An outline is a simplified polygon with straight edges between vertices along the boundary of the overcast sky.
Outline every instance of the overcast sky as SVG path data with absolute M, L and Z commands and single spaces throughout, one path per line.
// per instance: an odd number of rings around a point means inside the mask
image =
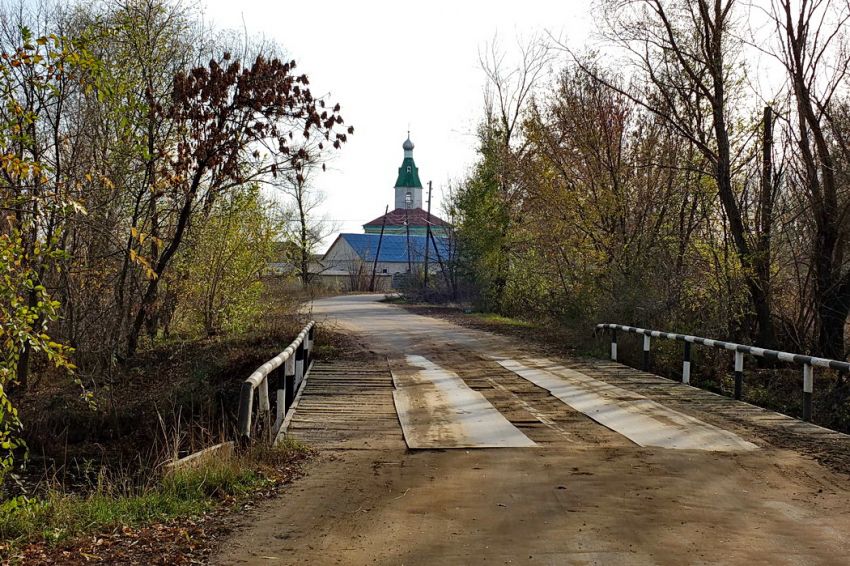
M 362 232 L 361 225 L 383 213 L 385 205 L 392 204 L 394 179 L 403 156 L 401 147 L 410 126 L 415 158 L 424 185 L 433 180 L 435 197 L 432 211 L 441 211 L 441 196 L 449 179 L 461 179 L 475 159 L 475 127 L 480 117 L 484 79 L 478 63 L 478 50 L 497 34 L 506 49 L 516 46 L 516 38 L 547 30 L 581 43 L 589 27 L 589 1 L 526 1 L 434 0 L 419 2 L 340 1 L 330 0 L 322 2 L 278 0 L 206 0 L 206 19 L 219 28 L 246 28 L 249 34 L 276 40 L 311 79 L 314 94 L 329 94 L 330 100 L 340 102 L 345 123 L 355 126 L 355 133 L 331 165 L 331 170 L 317 177 L 316 184 L 328 197 L 323 209 L 329 218 L 338 221 L 342 232 Z

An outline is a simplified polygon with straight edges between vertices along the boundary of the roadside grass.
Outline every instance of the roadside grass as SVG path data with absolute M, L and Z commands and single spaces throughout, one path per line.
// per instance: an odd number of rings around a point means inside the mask
M 520 319 L 509 317 L 494 313 L 484 312 L 472 312 L 470 315 L 485 322 L 509 327 L 533 329 L 537 327 L 537 325 L 531 322 Z
M 597 357 L 602 354 L 601 343 L 594 335 L 592 330 L 568 321 L 545 321 L 505 316 L 492 312 L 478 311 L 459 305 L 438 305 L 427 303 L 412 302 L 403 299 L 398 301 L 389 301 L 413 313 L 444 319 L 459 325 L 514 337 L 532 342 L 548 355 L 564 355 L 586 357 Z
M 127 490 L 120 478 L 111 478 L 101 475 L 95 488 L 85 495 L 63 491 L 58 484 L 47 486 L 37 498 L 12 500 L 0 505 L 0 559 L 12 557 L 17 549 L 26 543 L 45 542 L 52 545 L 95 533 L 165 522 L 176 518 L 197 517 L 228 502 L 238 502 L 247 498 L 253 493 L 289 480 L 298 466 L 309 454 L 309 448 L 294 442 L 286 442 L 276 447 L 258 445 L 231 457 L 211 459 L 200 465 L 164 472 L 156 483 L 147 487 Z
M 289 291 L 281 279 L 267 280 L 263 311 L 252 326 L 226 335 L 207 337 L 176 334 L 146 341 L 136 357 L 105 367 L 94 360 L 81 360 L 79 372 L 96 399 L 94 408 L 80 399 L 78 386 L 54 374 L 36 374 L 29 388 L 16 392 L 30 457 L 19 461 L 17 469 L 0 488 L 0 563 L 72 563 L 85 548 L 118 563 L 147 563 L 164 555 L 181 563 L 187 555 L 199 560 L 215 542 L 214 535 L 233 505 L 276 492 L 283 484 L 300 474 L 300 463 L 310 451 L 292 442 L 275 449 L 259 446 L 241 452 L 232 460 L 209 461 L 199 467 L 166 473 L 165 463 L 232 437 L 242 380 L 290 342 L 311 316 L 305 294 Z M 355 354 L 361 349 L 356 341 L 323 325 L 317 336 L 316 348 L 328 359 Z M 109 552 L 124 552 L 134 556 L 133 560 Z

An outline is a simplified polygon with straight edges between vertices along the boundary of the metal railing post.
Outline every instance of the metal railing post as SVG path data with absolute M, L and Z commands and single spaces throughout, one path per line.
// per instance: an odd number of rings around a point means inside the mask
M 650 336 L 644 333 L 643 346 L 642 371 L 649 371 L 650 363 Z
M 691 358 L 691 343 L 685 340 L 684 345 L 684 354 L 683 358 L 682 379 L 682 384 L 689 384 L 690 380 Z
M 740 400 L 742 396 L 743 374 L 743 352 L 735 351 L 734 362 L 734 397 L 736 400 Z
M 610 352 L 611 350 L 610 359 L 613 361 L 617 362 L 617 333 L 616 329 L 611 329 L 611 343 Z
M 275 402 L 275 409 L 274 413 L 275 421 L 275 426 L 281 422 L 284 415 L 284 397 L 285 393 L 284 388 L 284 368 L 282 366 L 270 372 L 268 377 L 270 384 L 270 388 L 274 391 L 273 395 Z
M 283 422 L 285 418 L 286 408 L 286 396 L 285 389 L 280 388 L 276 390 L 276 409 L 275 428 L 277 429 Z
M 812 416 L 813 377 L 813 367 L 809 364 L 804 364 L 803 369 L 803 421 L 810 421 Z

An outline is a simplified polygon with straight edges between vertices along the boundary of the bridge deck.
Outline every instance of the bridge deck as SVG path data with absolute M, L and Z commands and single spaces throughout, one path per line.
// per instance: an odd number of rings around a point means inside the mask
M 293 415 L 286 432 L 287 436 L 304 442 L 318 449 L 382 449 L 405 448 L 404 441 L 393 401 L 393 385 L 392 376 L 386 363 L 364 362 L 316 363 L 309 373 L 295 406 Z
M 394 384 L 390 366 L 384 361 L 346 362 L 315 364 L 300 395 L 286 434 L 320 449 L 402 449 L 406 446 L 393 399 Z M 769 444 L 781 448 L 802 448 L 818 458 L 847 469 L 850 465 L 850 436 L 707 391 L 685 385 L 613 362 L 586 360 L 571 360 L 562 364 L 592 378 L 635 393 L 710 424 L 738 434 L 743 438 L 761 445 Z M 590 426 L 581 415 L 545 390 L 517 377 L 494 362 L 483 363 L 472 360 L 463 366 L 455 365 L 459 375 L 472 389 L 481 393 L 511 424 L 537 442 L 550 443 L 574 442 Z M 611 434 L 608 442 L 619 444 Z
M 360 363 L 319 364 L 315 367 L 290 418 L 290 434 L 326 451 L 310 461 L 306 473 L 219 557 L 219 564 L 266 564 L 270 558 L 285 564 L 494 564 L 517 563 L 580 564 L 850 564 L 847 472 L 850 468 L 850 437 L 608 361 L 549 357 L 526 340 L 496 335 L 416 315 L 380 301 L 377 295 L 335 297 L 316 302 L 316 313 L 328 312 L 367 349 L 389 359 Z M 413 407 L 423 412 L 410 422 L 456 432 L 466 423 L 479 423 L 481 396 L 536 447 L 407 450 L 392 398 L 406 381 L 432 388 L 419 398 L 436 400 Z M 687 421 L 686 432 L 716 427 L 758 447 L 734 453 L 662 447 L 630 440 L 639 424 L 601 418 L 605 399 L 616 409 L 634 409 L 668 426 Z M 588 391 L 563 390 L 551 377 L 563 377 L 569 385 Z M 547 372 L 530 374 L 518 365 Z
M 683 384 L 615 362 L 614 361 L 584 360 L 572 360 L 564 365 L 582 372 L 589 376 L 640 394 L 676 410 L 691 414 L 709 423 L 740 434 L 744 437 L 757 443 L 783 449 L 793 449 L 810 455 L 834 469 L 846 473 L 850 468 L 850 435 L 832 430 L 716 393 Z

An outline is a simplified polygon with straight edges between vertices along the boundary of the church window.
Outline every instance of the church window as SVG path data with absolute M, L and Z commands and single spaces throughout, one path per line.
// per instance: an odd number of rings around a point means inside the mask
M 411 167 L 409 166 L 407 166 L 407 173 L 410 173 L 411 171 Z

